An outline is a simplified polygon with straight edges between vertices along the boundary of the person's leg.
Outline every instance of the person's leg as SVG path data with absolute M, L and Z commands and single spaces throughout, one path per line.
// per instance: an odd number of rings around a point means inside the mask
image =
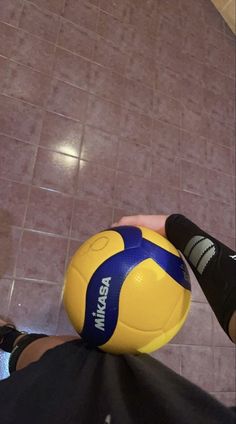
M 229 322 L 229 327 L 228 327 L 230 338 L 231 336 L 232 341 L 236 344 L 236 310 L 235 310 Z
M 24 349 L 19 349 L 21 350 L 19 354 L 17 352 L 17 346 L 21 348 L 26 338 L 31 335 L 20 334 L 13 342 L 11 350 L 7 350 L 8 352 L 16 350 L 14 355 L 17 360 L 15 367 L 15 371 L 19 370 L 25 367 L 31 363 L 36 361 L 40 359 L 43 354 L 50 349 L 69 341 L 75 340 L 79 340 L 80 337 L 70 336 L 65 335 L 61 336 L 50 336 L 44 335 L 37 339 L 29 342 Z M 0 319 L 0 327 L 5 326 L 6 322 Z M 1 343 L 0 346 L 1 349 Z
M 66 342 L 74 340 L 79 340 L 79 337 L 67 336 L 50 336 L 38 339 L 29 344 L 23 351 L 20 355 L 17 361 L 16 370 L 19 370 L 25 367 L 31 363 L 39 360 L 44 353 L 49 350 Z

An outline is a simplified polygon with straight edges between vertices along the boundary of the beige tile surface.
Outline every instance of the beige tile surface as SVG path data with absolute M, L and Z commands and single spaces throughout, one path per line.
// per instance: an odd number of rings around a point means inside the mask
M 236 26 L 235 7 L 235 0 L 211 0 L 224 18 L 227 23 L 233 32 L 236 33 Z

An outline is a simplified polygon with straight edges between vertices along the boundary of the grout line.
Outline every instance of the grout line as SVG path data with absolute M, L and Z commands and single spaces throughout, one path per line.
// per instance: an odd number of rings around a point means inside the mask
M 64 0 L 61 12 L 60 16 L 63 17 L 65 11 L 66 1 L 67 0 Z
M 54 233 L 48 231 L 35 229 L 33 228 L 24 228 L 21 226 L 15 225 L 10 226 L 12 227 L 19 230 L 20 231 L 25 230 L 25 232 L 31 233 L 35 233 L 50 237 L 62 239 L 67 240 L 68 238 L 72 241 L 80 241 L 81 239 L 82 238 L 71 237 L 62 234 Z M 11 277 L 12 279 L 12 276 Z
M 39 278 L 23 277 L 17 277 L 17 280 L 28 282 L 30 284 L 32 282 L 34 284 L 39 282 L 41 284 L 51 285 L 61 287 L 61 283 L 58 281 L 52 281 L 44 279 Z M 10 278 L 12 277 L 8 277 L 6 278 Z
M 15 259 L 15 263 L 13 272 L 14 282 L 17 277 L 16 273 L 18 260 L 20 254 L 23 237 L 23 236 L 25 229 L 25 223 L 28 210 L 30 197 L 33 185 L 33 183 L 32 185 L 36 161 L 39 148 L 37 143 L 33 160 L 34 162 L 32 174 L 31 184 L 29 184 L 29 186 L 26 204 L 24 216 L 23 217 L 21 235 L 19 241 L 18 248 Z M 42 117 L 41 127 L 39 135 L 39 143 L 40 141 L 41 135 L 43 127 L 43 124 L 46 113 L 45 107 L 40 108 L 43 110 Z M 14 286 L 11 293 L 11 298 L 9 304 L 9 309 L 10 311 L 10 306 L 14 290 Z M 58 28 L 58 32 L 57 36 L 58 36 L 60 28 L 60 24 Z M 54 59 L 55 57 L 55 47 L 54 49 Z M 50 93 L 50 89 L 49 88 L 49 92 L 48 97 Z M 57 313 L 59 314 L 59 307 Z M 46 106 L 46 102 L 45 100 L 45 104 Z
M 182 351 L 181 346 L 182 346 L 184 345 L 180 345 L 179 349 L 180 353 L 180 369 L 179 370 L 181 376 L 182 374 Z
M 22 5 L 22 6 L 19 17 L 18 23 L 16 27 L 16 28 L 20 29 L 20 25 L 19 27 L 20 24 L 23 13 L 23 12 L 25 5 L 25 0 L 23 0 Z
M 36 4 L 29 0 L 24 0 L 24 2 L 28 2 L 26 3 L 30 4 L 41 11 L 52 15 L 58 17 L 56 18 L 61 17 L 64 12 L 65 2 L 67 0 L 64 0 L 64 5 L 62 9 L 62 12 L 61 13 L 57 13 L 50 10 L 44 7 L 42 7 L 37 4 Z
M 10 310 L 10 306 L 11 302 L 14 289 L 15 283 L 15 279 L 12 277 L 8 277 L 13 279 L 9 295 L 9 296 L 6 312 L 6 320 L 9 315 Z M 8 278 L 7 276 L 6 278 Z

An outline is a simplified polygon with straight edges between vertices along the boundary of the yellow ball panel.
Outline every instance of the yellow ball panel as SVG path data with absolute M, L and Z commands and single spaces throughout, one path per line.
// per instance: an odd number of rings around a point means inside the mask
M 146 259 L 134 268 L 128 275 L 121 289 L 119 303 L 119 313 L 118 320 L 131 327 L 146 331 L 154 331 L 164 327 L 167 318 L 174 309 L 178 301 L 183 295 L 184 289 L 177 283 L 157 264 L 151 259 Z
M 119 252 L 124 250 L 124 243 L 122 238 L 120 234 L 114 231 L 104 231 L 100 233 L 93 236 L 84 242 L 76 252 L 71 260 L 71 264 L 77 268 L 83 276 L 88 283 L 96 270 L 106 259 Z
M 68 269 L 66 275 L 63 294 L 63 299 L 64 305 L 70 320 L 75 328 L 78 332 L 82 329 L 84 321 L 86 300 L 87 282 L 77 269 L 71 264 Z
M 157 330 L 153 332 L 139 331 L 128 326 L 121 322 L 118 322 L 116 329 L 111 338 L 103 345 L 98 347 L 107 352 L 116 354 L 129 353 L 138 353 L 138 349 L 146 345 L 155 338 L 159 338 L 163 339 L 163 335 L 162 330 Z
M 185 306 L 185 311 L 183 315 L 179 316 L 179 312 L 183 304 L 182 299 L 180 299 L 172 315 L 177 321 L 172 320 L 173 326 L 168 325 L 168 330 L 161 329 L 154 331 L 139 331 L 130 327 L 119 321 L 118 321 L 116 329 L 109 341 L 100 347 L 104 351 L 116 354 L 129 353 L 137 354 L 142 353 L 150 353 L 162 347 L 172 339 L 182 327 L 186 319 L 190 306 L 190 294 L 184 298 L 186 303 Z
M 158 337 L 158 336 L 151 341 L 146 345 L 141 348 L 137 349 L 139 353 L 150 353 L 162 347 L 162 346 L 166 344 L 176 335 L 183 325 L 186 319 L 190 306 L 190 301 L 186 309 L 185 313 L 180 320 L 176 322 L 176 323 L 173 327 L 166 331 L 164 331 L 162 337 Z
M 176 325 L 176 323 L 180 323 L 180 320 L 181 322 L 183 316 L 186 316 L 189 310 L 191 301 L 191 293 L 189 290 L 183 289 L 181 295 L 177 304 L 173 311 L 173 312 L 169 317 L 163 328 L 164 331 L 168 331 Z

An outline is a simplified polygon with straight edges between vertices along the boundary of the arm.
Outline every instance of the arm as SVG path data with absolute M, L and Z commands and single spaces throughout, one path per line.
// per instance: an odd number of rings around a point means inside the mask
M 180 214 L 173 214 L 168 217 L 165 224 L 165 230 L 167 238 L 182 252 L 191 267 L 217 318 L 223 329 L 236 344 L 236 263 L 236 256 L 234 251 L 202 230 L 187 218 Z

